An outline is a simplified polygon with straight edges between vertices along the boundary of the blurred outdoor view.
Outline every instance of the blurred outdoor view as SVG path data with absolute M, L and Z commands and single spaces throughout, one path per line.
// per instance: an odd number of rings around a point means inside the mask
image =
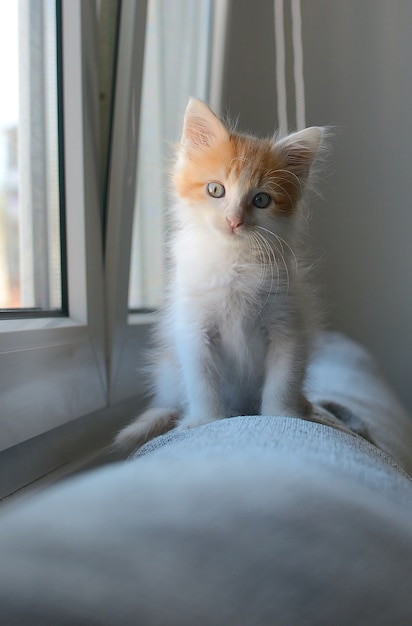
M 18 2 L 0 2 L 0 73 L 2 88 L 2 96 L 0 100 L 0 308 L 13 308 L 21 306 L 19 271 L 19 252 L 18 248 L 19 234 L 18 197 L 17 144 L 18 102 L 19 95 L 18 82 Z
M 56 34 L 55 0 L 0 0 L 0 77 L 1 83 L 0 114 L 0 309 L 56 310 L 62 307 L 59 186 Z

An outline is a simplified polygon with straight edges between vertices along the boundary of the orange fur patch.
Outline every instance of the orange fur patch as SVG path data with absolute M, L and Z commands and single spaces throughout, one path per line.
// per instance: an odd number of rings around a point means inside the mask
M 268 192 L 275 200 L 274 213 L 293 213 L 295 205 L 301 193 L 301 185 L 299 180 L 287 165 L 282 154 L 278 153 L 269 139 L 258 139 L 247 135 L 233 134 L 228 135 L 228 140 L 209 146 L 188 149 L 184 156 L 184 160 L 176 170 L 173 179 L 176 190 L 179 196 L 190 201 L 198 202 L 205 199 L 207 183 L 213 181 L 219 182 L 227 188 L 235 182 L 242 181 L 242 188 L 249 193 L 253 190 Z

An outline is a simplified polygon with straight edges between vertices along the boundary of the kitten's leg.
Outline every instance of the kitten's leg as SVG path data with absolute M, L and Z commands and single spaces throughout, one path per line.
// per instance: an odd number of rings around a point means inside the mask
M 307 357 L 307 347 L 300 345 L 293 337 L 284 337 L 281 341 L 270 343 L 267 353 L 265 367 L 265 378 L 262 392 L 261 415 L 282 415 L 298 417 L 305 417 L 311 413 L 311 404 L 305 397 L 302 391 L 305 373 Z
M 221 377 L 217 355 L 208 331 L 200 326 L 199 320 L 195 322 L 186 320 L 183 331 L 179 332 L 176 347 L 177 353 L 180 363 L 186 398 L 186 411 L 180 424 L 180 428 L 190 428 L 219 419 L 226 417 L 226 413 L 222 397 L 222 390 Z

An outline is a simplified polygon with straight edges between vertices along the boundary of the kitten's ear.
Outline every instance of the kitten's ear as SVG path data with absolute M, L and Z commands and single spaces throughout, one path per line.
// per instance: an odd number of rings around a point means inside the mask
M 323 129 L 319 127 L 310 127 L 303 130 L 293 133 L 277 142 L 275 146 L 276 151 L 281 154 L 289 169 L 295 174 L 300 177 L 307 178 L 310 168 L 320 149 L 322 139 Z
M 193 148 L 201 149 L 212 145 L 215 143 L 227 140 L 229 136 L 227 130 L 210 108 L 203 102 L 195 98 L 191 98 L 188 104 L 185 112 L 181 146 L 188 149 Z

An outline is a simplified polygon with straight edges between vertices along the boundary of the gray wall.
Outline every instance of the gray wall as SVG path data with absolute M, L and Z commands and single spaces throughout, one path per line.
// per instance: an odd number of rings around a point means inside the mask
M 302 11 L 305 85 L 308 125 L 334 125 L 336 130 L 328 175 L 321 188 L 323 199 L 313 204 L 313 232 L 318 254 L 322 259 L 318 273 L 329 311 L 330 326 L 343 331 L 366 344 L 378 358 L 383 369 L 407 406 L 412 410 L 412 347 L 411 343 L 412 295 L 411 279 L 412 265 L 412 118 L 412 2 L 405 0 L 302 0 Z M 276 122 L 275 59 L 272 0 L 235 0 L 232 4 L 227 50 L 223 108 L 239 118 L 240 128 L 263 134 L 271 133 Z

